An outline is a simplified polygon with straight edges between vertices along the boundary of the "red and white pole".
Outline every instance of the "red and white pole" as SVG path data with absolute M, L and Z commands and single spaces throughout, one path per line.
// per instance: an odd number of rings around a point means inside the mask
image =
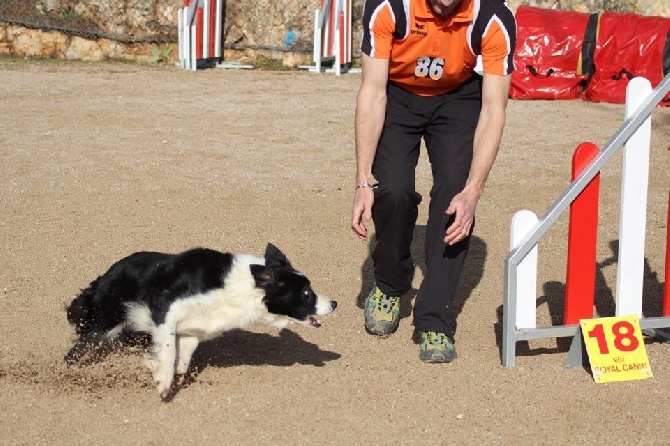
M 203 9 L 200 5 L 196 10 L 196 14 L 195 18 L 196 24 L 196 60 L 202 59 L 203 55 Z
M 564 318 L 564 325 L 577 324 L 580 319 L 589 319 L 593 317 L 593 311 L 595 295 L 595 280 L 599 192 L 600 174 L 598 173 L 571 204 L 570 209 L 568 237 L 568 253 Z M 572 168 L 572 181 L 578 176 L 599 153 L 598 147 L 592 143 L 583 143 L 578 146 L 573 155 Z

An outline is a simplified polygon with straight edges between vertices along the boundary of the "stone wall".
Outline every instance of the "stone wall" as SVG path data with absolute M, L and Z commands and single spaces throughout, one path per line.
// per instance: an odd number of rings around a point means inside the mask
M 176 39 L 177 8 L 183 4 L 183 0 L 0 0 L 0 54 L 24 57 L 48 57 L 97 61 L 105 59 L 122 59 L 173 63 L 177 59 Z M 252 59 L 261 54 L 269 58 L 282 60 L 285 65 L 311 64 L 313 17 L 320 0 L 286 0 L 279 2 L 272 0 L 226 0 L 225 4 L 224 38 L 225 60 Z M 609 10 L 670 17 L 670 1 L 664 0 L 508 0 L 513 11 L 521 4 L 590 12 Z M 354 58 L 358 56 L 361 11 L 364 0 L 354 0 L 353 29 Z M 297 36 L 291 45 L 287 46 L 285 39 L 290 30 Z
M 144 43 L 136 43 L 126 44 L 113 40 L 101 38 L 86 38 L 56 31 L 47 31 L 15 25 L 4 24 L 0 23 L 0 55 L 6 55 L 18 57 L 44 57 L 91 61 L 98 61 L 109 59 L 153 61 L 151 48 L 156 45 Z
M 0 0 L 0 54 L 23 57 L 48 57 L 96 61 L 108 59 L 153 60 L 152 48 L 164 47 L 176 41 L 176 10 L 177 0 L 113 0 L 90 1 L 76 0 Z

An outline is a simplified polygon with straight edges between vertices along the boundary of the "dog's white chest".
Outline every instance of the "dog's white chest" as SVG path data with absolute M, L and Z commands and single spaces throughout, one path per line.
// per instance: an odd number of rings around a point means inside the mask
M 263 296 L 260 292 L 258 296 L 241 295 L 231 295 L 224 289 L 219 289 L 204 295 L 195 296 L 175 303 L 171 309 L 168 318 L 175 320 L 177 333 L 181 335 L 187 335 L 196 336 L 202 340 L 215 338 L 227 330 L 245 328 L 268 315 L 267 309 L 261 300 Z

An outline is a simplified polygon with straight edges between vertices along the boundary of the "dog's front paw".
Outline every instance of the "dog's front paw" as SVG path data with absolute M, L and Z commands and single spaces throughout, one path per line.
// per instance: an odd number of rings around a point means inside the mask
M 171 385 L 172 384 L 164 381 L 154 381 L 154 385 L 155 385 L 160 397 L 163 399 L 166 399 L 169 393 Z
M 168 396 L 173 380 L 174 375 L 170 371 L 165 368 L 155 370 L 153 376 L 153 382 L 160 396 L 164 399 Z
M 169 393 L 170 387 L 170 385 L 166 385 L 165 383 L 155 381 L 154 383 L 159 394 L 162 399 L 166 399 Z

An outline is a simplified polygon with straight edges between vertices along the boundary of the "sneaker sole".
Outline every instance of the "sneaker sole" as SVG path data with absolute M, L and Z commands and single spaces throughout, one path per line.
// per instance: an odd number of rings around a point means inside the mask
M 434 353 L 429 356 L 425 356 L 419 355 L 419 359 L 423 362 L 428 363 L 449 363 L 457 358 L 457 354 L 454 352 L 453 356 L 451 355 L 445 355 L 441 353 Z
M 389 329 L 384 326 L 380 324 L 371 325 L 366 322 L 365 327 L 367 332 L 371 334 L 379 336 L 383 336 L 388 335 L 393 333 L 398 329 L 398 325 L 394 326 Z

